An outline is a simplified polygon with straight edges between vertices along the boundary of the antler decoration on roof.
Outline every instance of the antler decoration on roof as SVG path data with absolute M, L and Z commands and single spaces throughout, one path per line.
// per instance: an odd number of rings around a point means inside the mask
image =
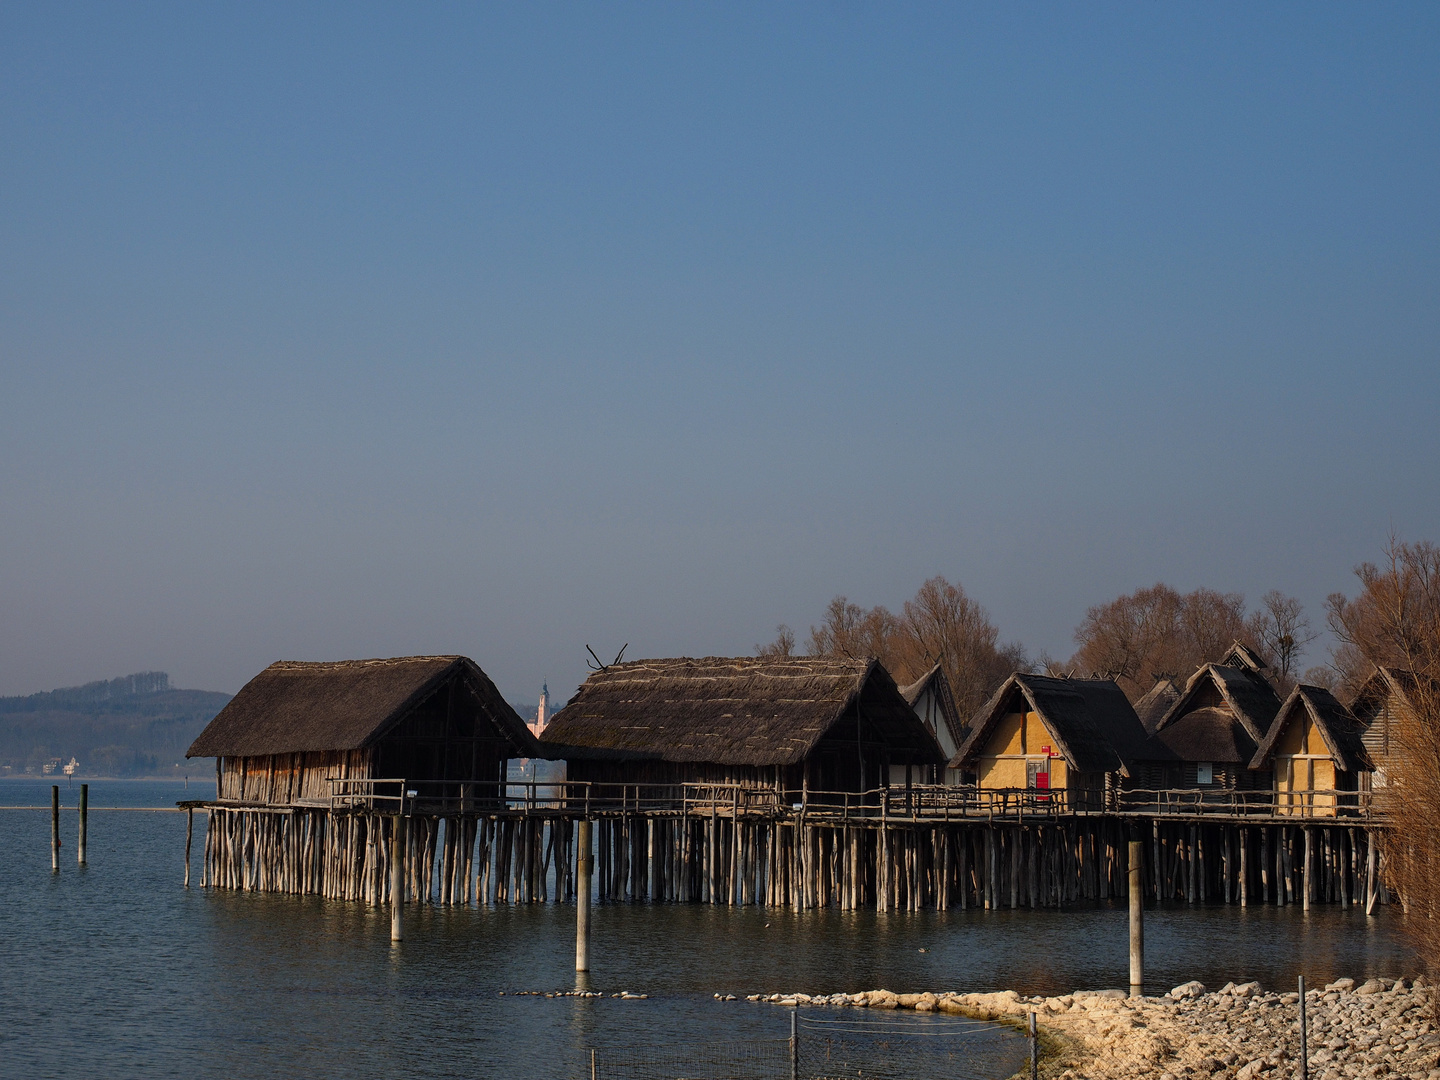
M 593 664 L 587 663 L 591 670 L 596 671 L 603 671 L 620 662 L 624 652 L 628 647 L 628 643 L 625 643 L 617 654 L 614 660 L 608 665 L 601 662 L 591 647 L 587 643 L 585 647 L 587 651 L 593 659 Z

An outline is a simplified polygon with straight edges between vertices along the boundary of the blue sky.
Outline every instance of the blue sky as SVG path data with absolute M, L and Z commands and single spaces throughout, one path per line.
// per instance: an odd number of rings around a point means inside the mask
M 511 698 L 533 697 L 543 677 L 563 697 L 584 675 L 584 644 L 635 656 L 746 653 L 784 621 L 803 631 L 833 594 L 896 607 L 933 573 L 961 581 L 1029 649 L 1065 656 L 1085 607 L 1158 580 L 1259 594 L 1277 586 L 1317 609 L 1390 534 L 1439 540 L 1440 10 L 1430 5 L 676 5 L 31 5 L 0 8 L 0 693 L 20 693 L 156 667 L 182 684 L 233 691 L 268 661 L 453 651 L 473 655 Z

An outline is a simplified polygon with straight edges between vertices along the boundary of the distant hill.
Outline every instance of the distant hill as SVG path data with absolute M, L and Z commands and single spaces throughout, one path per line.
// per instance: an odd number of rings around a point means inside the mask
M 25 696 L 0 697 L 0 775 L 43 775 L 46 764 L 78 760 L 77 776 L 148 776 L 203 772 L 209 765 L 199 760 L 185 764 L 184 751 L 231 697 L 221 692 L 173 689 L 165 672 L 148 672 Z

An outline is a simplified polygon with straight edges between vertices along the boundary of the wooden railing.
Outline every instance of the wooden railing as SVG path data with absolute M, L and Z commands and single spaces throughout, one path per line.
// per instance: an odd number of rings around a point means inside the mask
M 666 815 L 864 823 L 986 820 L 1027 821 L 1102 814 L 1191 817 L 1199 815 L 1286 818 L 1370 817 L 1370 793 L 1316 789 L 1285 792 L 1202 789 L 1148 789 L 1089 791 L 1026 789 L 982 789 L 971 786 L 922 785 L 881 788 L 858 792 L 797 790 L 729 783 L 627 784 L 568 781 L 419 782 L 400 779 L 330 778 L 330 809 L 433 815 L 550 812 L 581 816 Z
M 1320 818 L 1341 817 L 1371 817 L 1373 809 L 1371 793 L 1328 789 L 1301 789 L 1290 791 L 1257 790 L 1251 791 L 1203 789 L 1133 789 L 1119 792 L 1119 810 L 1124 813 L 1163 816 L 1185 816 L 1206 815 Z

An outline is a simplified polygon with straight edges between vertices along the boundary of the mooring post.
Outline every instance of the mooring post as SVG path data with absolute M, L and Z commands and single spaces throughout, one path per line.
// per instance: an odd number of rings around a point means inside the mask
M 394 827 L 392 833 L 390 888 L 391 894 L 391 942 L 403 941 L 404 867 L 406 819 L 398 814 L 394 819 Z
M 52 858 L 52 873 L 59 873 L 59 850 L 60 846 L 59 823 L 59 790 L 58 785 L 52 785 L 52 816 L 51 820 L 52 826 L 51 848 Z
M 88 802 L 88 783 L 82 783 L 79 802 L 78 849 L 78 865 L 83 866 L 87 864 Z
M 1313 826 L 1306 825 L 1303 830 L 1304 840 L 1304 862 L 1302 878 L 1303 886 L 1302 911 L 1308 911 L 1310 907 L 1312 890 L 1313 838 Z
M 579 820 L 577 829 L 576 946 L 576 972 L 589 972 L 590 916 L 593 866 L 591 849 L 592 839 L 592 822 L 587 818 Z
M 185 848 L 185 863 L 184 886 L 187 890 L 190 886 L 191 872 L 191 852 L 193 829 L 193 807 L 187 807 L 187 826 Z
M 1374 833 L 1367 833 L 1367 840 L 1365 913 L 1367 917 L 1373 916 L 1376 900 L 1377 868 L 1376 837 Z
M 791 1013 L 791 1031 L 789 1043 L 790 1061 L 790 1070 L 789 1074 L 790 1080 L 798 1080 L 798 1050 L 799 1046 L 798 1035 L 798 1009 L 793 1009 Z
M 1031 1080 L 1038 1080 L 1038 1040 L 1036 1014 L 1033 1010 L 1028 1013 L 1028 1031 L 1030 1047 L 1030 1074 Z
M 1298 978 L 1298 990 L 1300 1033 L 1300 1080 L 1308 1080 L 1308 1046 L 1307 1009 L 1305 979 L 1302 974 Z
M 1143 858 L 1143 841 L 1131 840 L 1129 844 L 1129 965 L 1130 997 L 1143 997 L 1143 980 L 1144 958 L 1142 868 Z

